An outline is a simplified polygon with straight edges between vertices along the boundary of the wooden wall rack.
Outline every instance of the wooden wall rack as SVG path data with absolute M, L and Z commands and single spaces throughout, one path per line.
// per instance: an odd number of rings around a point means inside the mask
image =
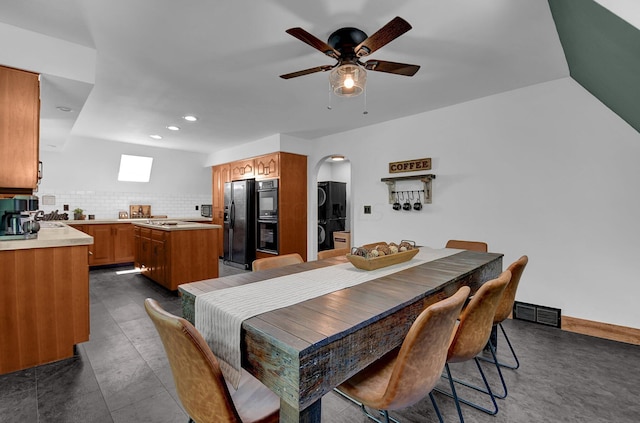
M 423 182 L 424 188 L 424 203 L 428 204 L 432 204 L 432 180 L 436 178 L 436 174 L 424 174 L 420 175 L 416 175 L 396 177 L 381 178 L 381 182 L 385 182 L 387 184 L 389 193 L 389 204 L 393 204 L 396 200 L 396 182 L 401 181 L 419 180 Z M 408 191 L 406 190 L 399 190 L 402 191 Z

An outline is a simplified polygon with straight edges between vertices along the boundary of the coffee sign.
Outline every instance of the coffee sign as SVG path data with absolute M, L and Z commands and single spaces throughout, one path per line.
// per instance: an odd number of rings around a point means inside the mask
M 431 170 L 431 158 L 421 158 L 423 159 L 418 159 L 406 161 L 396 162 L 389 163 L 389 173 L 393 173 L 410 172 L 416 171 Z

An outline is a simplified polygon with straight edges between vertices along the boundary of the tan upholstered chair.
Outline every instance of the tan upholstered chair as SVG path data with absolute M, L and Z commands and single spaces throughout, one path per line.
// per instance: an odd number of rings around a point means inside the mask
M 503 293 L 511 278 L 511 272 L 507 269 L 497 278 L 485 283 L 479 288 L 461 314 L 459 323 L 449 346 L 445 368 L 451 389 L 451 394 L 438 389 L 438 391 L 453 397 L 461 423 L 464 422 L 460 402 L 464 403 L 489 414 L 497 414 L 498 408 L 494 395 L 491 390 L 479 361 L 476 356 L 481 352 L 487 343 L 492 330 L 495 313 Z M 449 364 L 470 360 L 474 360 L 484 382 L 486 389 L 481 389 L 452 378 Z M 490 410 L 458 397 L 455 387 L 455 381 L 485 393 L 490 396 L 494 409 Z
M 185 319 L 175 316 L 163 310 L 155 300 L 148 298 L 145 302 L 145 308 L 160 335 L 171 367 L 178 395 L 183 406 L 192 421 L 200 423 L 214 422 L 253 423 L 274 423 L 279 421 L 279 398 L 244 370 L 238 389 L 229 388 L 222 375 L 216 358 L 199 332 Z
M 462 249 L 481 252 L 488 252 L 488 248 L 487 243 L 483 242 L 476 241 L 454 240 L 449 240 L 446 245 L 446 248 Z
M 304 261 L 301 256 L 297 253 L 292 253 L 290 254 L 280 255 L 272 257 L 264 258 L 257 259 L 253 261 L 252 266 L 252 271 L 256 271 L 269 269 L 281 267 L 294 264 L 303 263 Z
M 512 313 L 515 298 L 520 279 L 525 268 L 528 263 L 528 257 L 524 255 L 508 267 L 508 270 L 512 273 L 512 277 L 503 294 L 495 314 L 493 324 L 499 326 L 502 332 L 513 357 L 515 363 L 514 365 L 497 362 L 501 367 L 506 367 L 512 369 L 517 369 L 520 365 L 519 361 L 510 341 L 502 324 Z
M 462 307 L 470 292 L 469 287 L 462 287 L 452 296 L 430 306 L 423 311 L 414 322 L 400 348 L 395 349 L 342 384 L 337 389 L 348 397 L 361 403 L 362 410 L 368 417 L 374 417 L 366 411 L 365 406 L 383 411 L 387 423 L 389 422 L 388 410 L 395 410 L 408 407 L 429 395 L 441 423 L 442 418 L 431 391 L 441 376 L 444 366 L 448 347 L 456 321 Z
M 317 255 L 318 260 L 320 260 L 328 258 L 340 256 L 344 256 L 350 252 L 350 248 L 341 248 L 337 249 L 333 249 L 321 251 L 318 252 Z

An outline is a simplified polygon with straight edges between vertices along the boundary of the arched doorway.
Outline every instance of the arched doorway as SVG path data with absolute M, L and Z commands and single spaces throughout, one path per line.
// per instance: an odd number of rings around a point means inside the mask
M 315 247 L 315 252 L 343 246 L 342 241 L 350 242 L 352 226 L 351 175 L 351 163 L 345 156 L 335 154 L 324 158 L 318 163 L 316 176 L 317 186 L 316 210 L 317 232 Z M 334 232 L 339 232 L 337 246 L 334 240 Z

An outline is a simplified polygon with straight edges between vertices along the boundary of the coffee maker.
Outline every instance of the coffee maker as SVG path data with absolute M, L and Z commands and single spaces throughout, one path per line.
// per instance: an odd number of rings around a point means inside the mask
M 37 237 L 37 231 L 36 227 L 39 226 L 32 223 L 28 223 L 31 219 L 29 212 L 38 210 L 38 198 L 35 196 L 16 196 L 12 198 L 0 198 L 0 240 L 7 240 L 30 239 Z

